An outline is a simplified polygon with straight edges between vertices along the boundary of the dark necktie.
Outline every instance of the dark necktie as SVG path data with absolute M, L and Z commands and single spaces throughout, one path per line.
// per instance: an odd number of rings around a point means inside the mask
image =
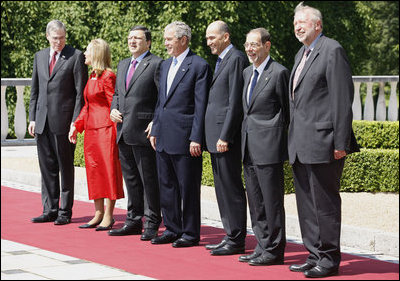
M 249 94 L 248 104 L 250 104 L 253 91 L 257 83 L 258 77 L 259 74 L 257 70 L 254 70 L 253 80 L 252 81 Z
M 51 60 L 49 67 L 49 74 L 50 76 L 52 72 L 56 63 L 56 60 L 57 52 L 54 52 L 54 53 Z
M 137 62 L 138 61 L 134 60 L 131 63 L 132 65 L 129 71 L 128 75 L 126 79 L 126 89 L 128 89 L 129 85 L 135 71 L 135 69 Z
M 219 56 L 218 59 L 217 58 L 215 69 L 214 74 L 218 72 L 217 71 L 222 60 Z

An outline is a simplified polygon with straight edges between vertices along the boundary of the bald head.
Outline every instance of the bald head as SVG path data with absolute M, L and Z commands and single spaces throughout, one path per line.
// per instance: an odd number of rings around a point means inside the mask
M 212 23 L 207 27 L 206 34 L 207 45 L 210 47 L 211 51 L 212 54 L 219 55 L 231 44 L 230 39 L 230 33 L 228 25 L 224 22 L 219 20 Z

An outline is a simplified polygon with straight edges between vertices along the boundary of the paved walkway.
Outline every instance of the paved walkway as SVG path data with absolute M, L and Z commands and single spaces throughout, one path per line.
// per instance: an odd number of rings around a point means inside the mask
M 398 195 L 390 194 L 342 194 L 343 205 L 342 252 L 398 263 L 399 261 L 398 239 L 399 227 L 399 200 Z M 113 280 L 118 279 L 130 279 L 135 280 L 152 279 L 144 276 L 131 274 L 122 270 L 51 252 L 25 245 L 1 239 L 1 279 L 7 280 L 50 279 L 54 280 L 63 279 L 78 279 L 82 280 L 95 279 Z M 30 147 L 1 147 L 1 184 L 10 187 L 36 192 L 40 192 L 40 177 L 35 146 Z M 202 187 L 202 224 L 217 227 L 222 227 L 220 220 L 213 189 L 208 187 Z M 287 226 L 288 242 L 301 243 L 298 226 L 294 195 L 286 195 L 285 200 L 287 219 Z M 75 200 L 87 201 L 87 195 L 85 171 L 81 168 L 76 169 L 76 191 Z M 126 199 L 117 201 L 116 208 L 126 208 Z M 389 223 L 383 222 L 382 217 L 388 218 Z M 252 234 L 249 222 L 247 231 Z

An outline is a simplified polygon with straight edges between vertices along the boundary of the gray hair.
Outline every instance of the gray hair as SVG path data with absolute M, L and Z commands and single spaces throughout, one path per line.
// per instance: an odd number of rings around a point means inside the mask
M 185 36 L 188 38 L 188 42 L 190 42 L 191 38 L 191 28 L 185 23 L 180 21 L 176 21 L 169 24 L 165 27 L 164 32 L 169 29 L 173 28 L 175 31 L 175 37 L 179 39 Z
M 308 10 L 311 13 L 312 19 L 315 22 L 319 20 L 321 21 L 321 30 L 323 26 L 322 14 L 318 9 L 305 5 L 304 6 L 304 2 L 300 2 L 296 7 L 294 11 L 295 16 L 297 12 Z
M 66 28 L 64 24 L 61 21 L 57 20 L 51 20 L 47 25 L 46 30 L 46 34 L 48 34 L 52 31 L 59 30 L 61 29 L 62 30 L 66 33 Z

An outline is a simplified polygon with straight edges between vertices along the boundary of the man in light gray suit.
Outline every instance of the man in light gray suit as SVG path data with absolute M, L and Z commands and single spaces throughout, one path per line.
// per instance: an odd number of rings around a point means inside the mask
M 205 117 L 205 130 L 206 144 L 211 157 L 216 194 L 221 218 L 226 235 L 220 243 L 206 245 L 206 249 L 211 250 L 211 255 L 228 255 L 244 253 L 246 232 L 246 197 L 242 182 L 242 171 L 240 137 L 240 125 L 242 121 L 243 112 L 242 105 L 243 71 L 248 65 L 248 61 L 245 55 L 231 44 L 229 28 L 225 22 L 217 21 L 210 24 L 206 31 L 207 44 L 211 50 L 212 54 L 218 55 L 217 63 L 211 85 Z
M 246 187 L 253 230 L 257 240 L 257 245 L 252 254 L 239 257 L 239 261 L 255 266 L 263 266 L 283 264 L 286 241 L 285 229 L 283 162 L 287 159 L 287 139 L 288 107 L 288 88 L 289 70 L 275 61 L 269 55 L 271 47 L 270 35 L 265 28 L 257 28 L 247 33 L 245 47 L 248 58 L 254 64 L 245 69 L 244 74 L 243 106 L 244 112 L 244 119 L 242 125 L 242 150 Z
M 156 156 L 147 137 L 151 125 L 158 96 L 158 89 L 159 69 L 162 59 L 156 56 L 150 52 L 151 44 L 151 33 L 145 26 L 133 26 L 128 36 L 128 47 L 133 57 L 122 60 L 118 66 L 115 92 L 112 103 L 110 117 L 112 121 L 117 123 L 117 139 L 122 170 L 128 195 L 127 217 L 124 226 L 119 229 L 110 230 L 108 234 L 114 236 L 141 234 L 141 240 L 146 241 L 156 237 L 161 220 L 159 186 L 157 177 Z M 145 230 L 142 234 L 142 220 L 145 216 Z
M 303 272 L 306 277 L 324 277 L 338 274 L 341 257 L 340 250 L 341 210 L 340 187 L 340 180 L 346 155 L 352 152 L 359 151 L 352 129 L 352 104 L 354 92 L 351 71 L 348 59 L 342 46 L 336 41 L 324 36 L 322 32 L 322 16 L 319 10 L 306 6 L 301 3 L 295 8 L 294 25 L 294 31 L 298 40 L 304 44 L 295 57 L 295 63 L 290 78 L 290 113 L 291 117 L 289 131 L 289 160 L 293 167 L 294 180 L 299 219 L 303 242 L 309 252 L 309 256 L 304 264 L 290 266 L 290 271 Z
M 47 24 L 46 36 L 51 46 L 36 53 L 34 58 L 29 113 L 29 122 L 28 130 L 29 134 L 36 137 L 39 162 L 42 179 L 42 194 L 43 214 L 32 219 L 33 223 L 49 222 L 53 221 L 57 225 L 62 225 L 70 223 L 74 196 L 74 155 L 75 145 L 69 142 L 68 137 L 71 123 L 78 117 L 83 104 L 83 90 L 86 84 L 88 77 L 84 56 L 82 52 L 70 46 L 66 46 L 66 29 L 63 23 L 55 19 Z M 59 204 L 60 196 L 60 185 L 59 172 L 61 176 L 61 204 Z

